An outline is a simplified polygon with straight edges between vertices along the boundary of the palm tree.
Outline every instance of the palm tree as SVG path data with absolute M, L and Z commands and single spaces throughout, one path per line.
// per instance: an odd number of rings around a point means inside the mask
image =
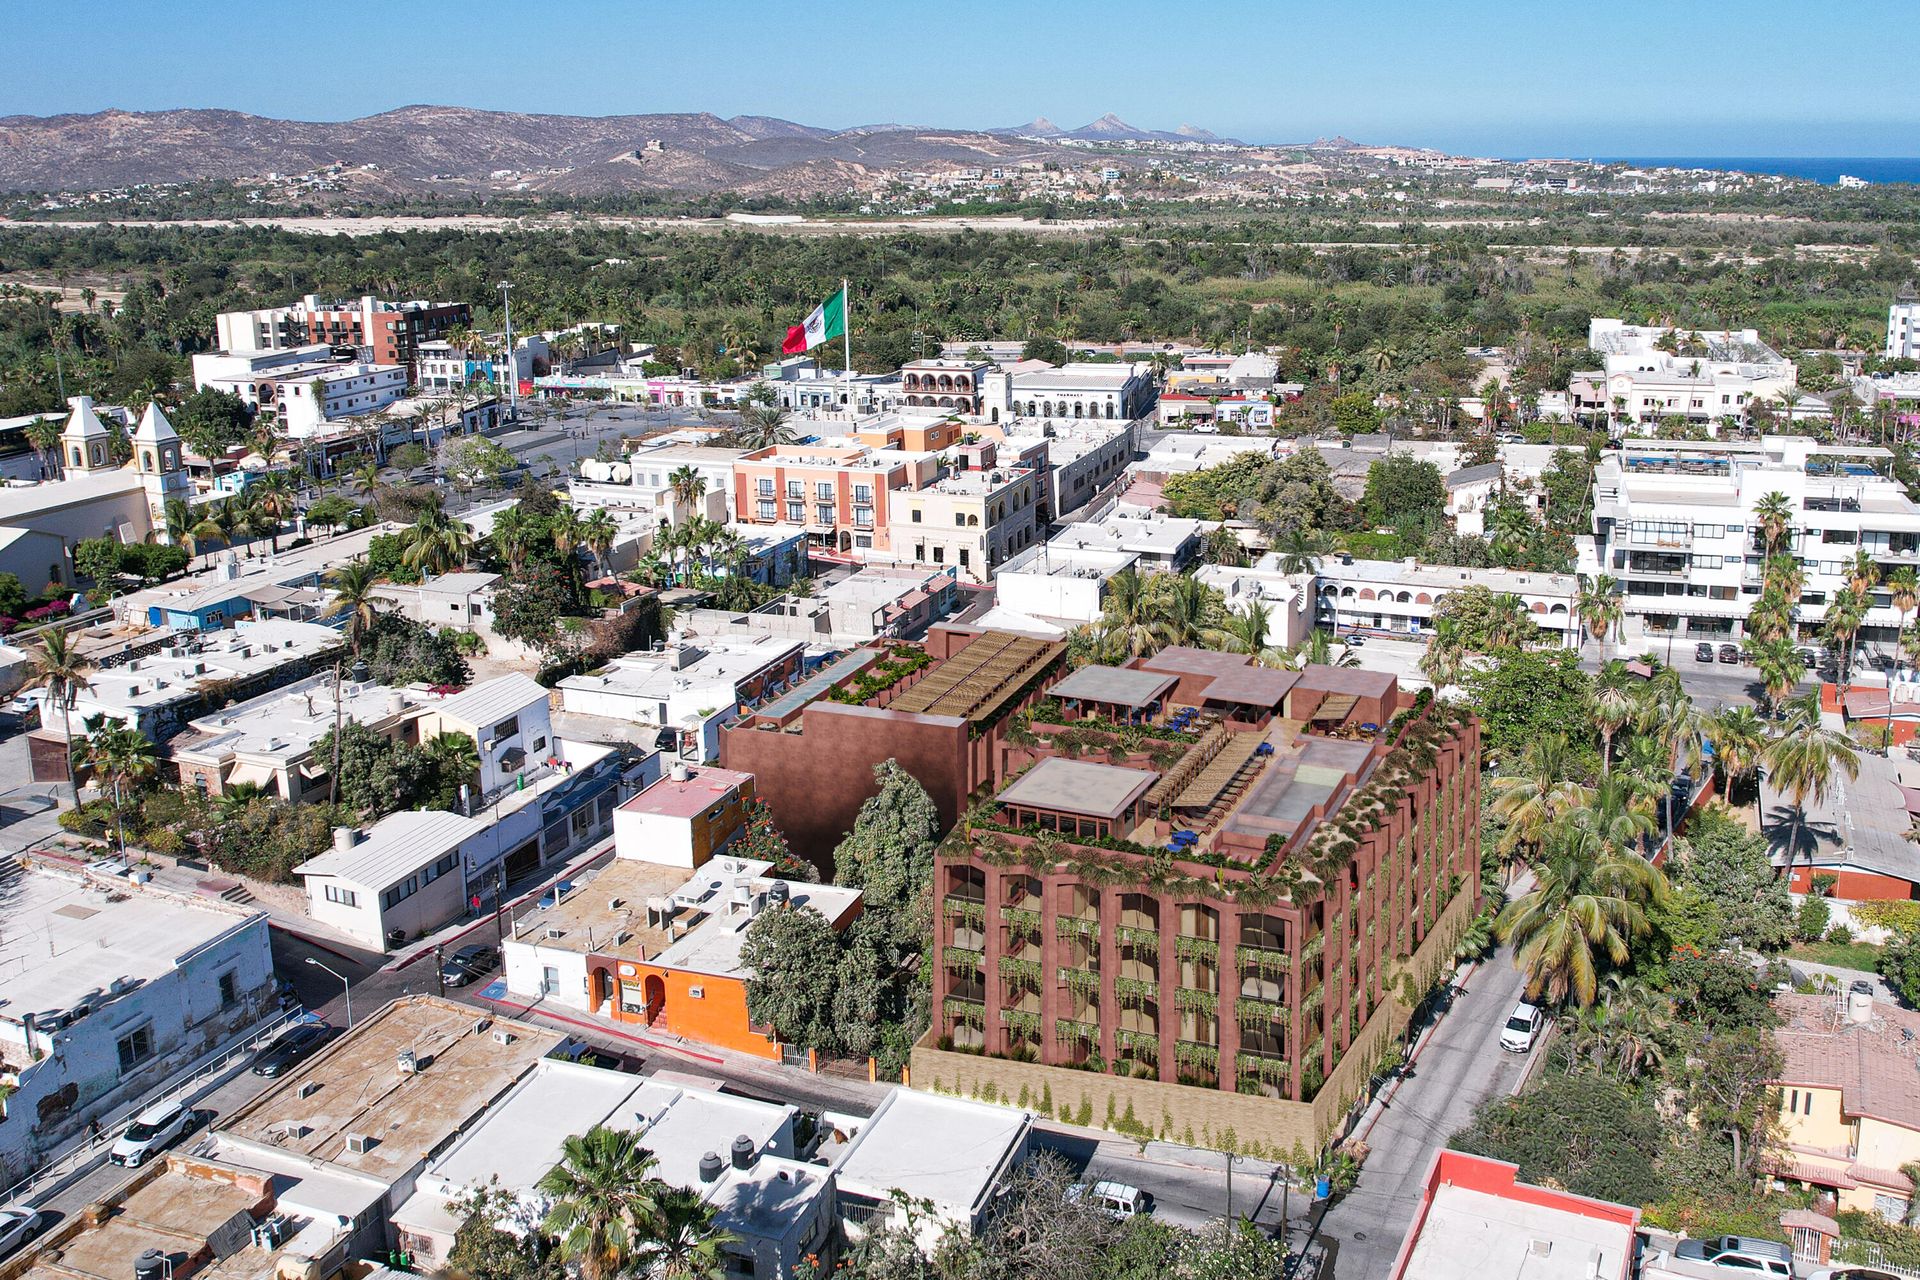
M 96 665 L 81 654 L 71 641 L 68 632 L 56 628 L 47 630 L 32 657 L 32 674 L 28 683 L 45 689 L 47 701 L 57 705 L 61 711 L 63 734 L 67 747 L 68 770 L 74 805 L 78 804 L 77 783 L 73 782 L 73 736 L 71 730 L 71 713 L 79 692 L 91 687 L 88 677 Z
M 277 555 L 277 535 L 285 521 L 297 507 L 295 496 L 289 479 L 285 473 L 276 472 L 264 476 L 250 487 L 251 507 L 258 519 L 258 525 L 266 530 L 270 538 L 270 551 Z
M 1582 626 L 1601 641 L 1603 657 L 1608 636 L 1620 626 L 1624 614 L 1618 579 L 1606 574 L 1598 574 L 1590 582 L 1583 574 L 1578 579 L 1579 587 L 1575 602 L 1575 612 Z
M 1276 664 L 1289 670 L 1301 670 L 1308 666 L 1326 666 L 1348 668 L 1359 666 L 1358 660 L 1350 648 L 1343 646 L 1337 659 L 1333 651 L 1334 641 L 1328 632 L 1316 628 L 1307 633 L 1301 642 L 1279 655 Z
M 1281 573 L 1292 575 L 1315 572 L 1318 567 L 1318 560 L 1325 550 L 1325 543 L 1314 533 L 1300 527 L 1284 531 L 1275 542 L 1273 552 Z
M 1563 734 L 1550 734 L 1529 743 L 1515 772 L 1494 778 L 1489 784 L 1490 808 L 1509 822 L 1501 841 L 1501 849 L 1511 855 L 1520 846 L 1537 852 L 1553 825 L 1580 802 L 1580 788 L 1568 778 L 1572 761 L 1567 739 Z
M 1419 667 L 1436 694 L 1459 682 L 1466 670 L 1465 651 L 1457 618 L 1442 616 L 1435 619 L 1434 630 L 1419 661 Z
M 248 780 L 227 784 L 215 801 L 215 814 L 222 823 L 237 821 L 254 801 L 269 794 L 260 784 Z
M 186 549 L 191 559 L 200 553 L 199 541 L 193 532 L 199 526 L 199 520 L 185 499 L 173 498 L 166 500 L 164 508 L 165 534 L 169 543 Z
M 1754 516 L 1762 537 L 1762 552 L 1769 562 L 1783 547 L 1793 522 L 1793 501 L 1783 492 L 1771 491 L 1756 501 Z
M 536 523 L 519 502 L 496 513 L 488 538 L 496 555 L 506 563 L 510 576 L 519 577 L 524 570 L 528 553 L 536 534 Z
M 681 1211 L 670 1212 L 656 1237 L 642 1245 L 639 1252 L 643 1265 L 639 1272 L 650 1280 L 725 1280 L 727 1273 L 725 1246 L 738 1239 L 729 1232 L 713 1230 L 711 1223 L 715 1212 L 711 1206 L 696 1203 Z
M 423 512 L 413 525 L 402 532 L 402 563 L 428 576 L 451 572 L 468 563 L 474 542 L 470 527 L 464 522 L 446 515 L 440 507 L 434 506 Z
M 1103 649 L 1110 654 L 1133 657 L 1153 652 L 1156 647 L 1156 638 L 1149 603 L 1145 595 L 1145 580 L 1134 567 L 1130 566 L 1116 573 L 1108 580 L 1102 623 Z
M 1725 779 L 1729 796 L 1742 779 L 1750 778 L 1758 768 L 1770 737 L 1768 724 L 1750 705 L 1728 706 L 1711 717 L 1706 728 L 1706 738 L 1712 745 L 1716 763 Z
M 345 632 L 353 652 L 358 658 L 366 635 L 377 622 L 381 601 L 375 589 L 386 580 L 369 562 L 358 558 L 333 568 L 325 576 L 335 595 L 328 608 L 329 615 L 345 615 Z
M 603 576 L 609 571 L 608 559 L 612 547 L 618 536 L 618 527 L 609 512 L 604 507 L 593 511 L 581 521 L 580 530 L 581 541 L 592 555 L 599 573 Z M 729 537 L 738 537 L 729 530 Z
M 424 751 L 441 778 L 454 781 L 456 785 L 473 783 L 479 775 L 481 764 L 477 746 L 472 736 L 462 732 L 442 731 L 424 744 Z
M 144 732 L 103 716 L 88 717 L 86 725 L 88 732 L 82 748 L 82 757 L 91 772 L 94 786 L 110 796 L 121 853 L 125 852 L 124 832 L 121 827 L 123 812 L 123 788 L 135 786 L 154 776 L 159 766 L 158 750 L 151 738 Z
M 1817 700 L 1810 696 L 1788 705 L 1786 718 L 1775 737 L 1762 749 L 1761 760 L 1774 787 L 1789 797 L 1793 824 L 1786 853 L 1789 879 L 1792 873 L 1792 860 L 1804 832 L 1806 800 L 1824 801 L 1829 788 L 1841 774 L 1852 780 L 1859 775 L 1859 754 L 1852 741 L 1844 734 L 1823 727 Z
M 1232 567 L 1244 567 L 1248 562 L 1246 551 L 1235 532 L 1223 523 L 1206 534 L 1202 553 L 1207 563 Z
M 691 510 L 706 494 L 708 487 L 705 477 L 690 465 L 683 465 L 669 473 L 668 482 L 673 498 L 676 511 L 683 506 Z
M 788 410 L 776 404 L 755 403 L 744 406 L 740 411 L 740 426 L 736 434 L 741 446 L 750 449 L 761 449 L 792 442 L 795 437 L 793 430 L 787 424 Z
M 1214 605 L 1207 588 L 1188 573 L 1174 576 L 1152 624 L 1160 643 L 1166 646 L 1214 645 L 1221 637 Z
M 1222 635 L 1222 647 L 1231 652 L 1250 654 L 1263 663 L 1272 652 L 1268 644 L 1271 613 L 1264 601 L 1257 598 L 1249 602 L 1245 611 L 1230 611 L 1220 628 Z
M 1769 706 L 1777 711 L 1783 706 L 1798 685 L 1804 673 L 1804 664 L 1792 641 L 1784 636 L 1759 641 L 1749 637 L 1744 646 L 1748 660 L 1754 664 L 1763 683 Z
M 229 498 L 208 506 L 206 515 L 189 532 L 195 540 L 218 539 L 224 547 L 232 548 L 246 524 L 243 509 L 235 504 L 234 499 Z
M 1920 603 L 1920 575 L 1913 566 L 1902 566 L 1888 576 L 1886 583 L 1891 599 L 1891 603 L 1898 613 L 1897 637 L 1904 637 L 1907 629 L 1907 617 Z
M 1836 649 L 1839 663 L 1838 682 L 1842 691 L 1851 685 L 1853 673 L 1852 664 L 1855 640 L 1865 620 L 1868 604 L 1866 595 L 1849 584 L 1837 591 L 1828 607 L 1824 625 L 1828 640 Z
M 613 1280 L 645 1242 L 656 1237 L 661 1210 L 660 1185 L 651 1175 L 657 1161 L 633 1132 L 596 1125 L 585 1134 L 565 1138 L 561 1161 L 539 1179 L 538 1189 L 554 1200 L 542 1226 L 556 1238 L 561 1258 L 579 1264 L 584 1280 Z
M 1489 649 L 1520 648 L 1536 642 L 1540 637 L 1539 629 L 1524 601 L 1517 594 L 1500 592 L 1493 597 L 1486 633 L 1486 641 Z
M 1528 998 L 1558 1003 L 1570 998 L 1584 1008 L 1597 997 L 1601 963 L 1623 966 L 1631 959 L 1630 941 L 1651 931 L 1646 909 L 1665 900 L 1667 883 L 1661 872 L 1638 855 L 1621 851 L 1584 824 L 1566 823 L 1551 830 L 1534 889 L 1511 901 L 1495 919 L 1496 936 L 1516 946 L 1516 965 L 1526 973 Z
M 1611 769 L 1612 744 L 1616 735 L 1639 716 L 1640 706 L 1630 675 L 1621 661 L 1615 660 L 1608 663 L 1595 678 L 1593 718 L 1601 739 L 1603 776 Z

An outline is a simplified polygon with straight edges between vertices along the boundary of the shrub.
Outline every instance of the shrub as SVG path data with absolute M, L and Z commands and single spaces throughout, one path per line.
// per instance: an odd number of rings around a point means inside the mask
M 1809 895 L 1802 900 L 1796 916 L 1796 927 L 1800 939 L 1805 942 L 1815 942 L 1823 937 L 1829 924 L 1831 909 L 1826 899 L 1817 895 Z
M 1862 902 L 1850 905 L 1849 911 L 1854 920 L 1861 925 L 1883 927 L 1899 932 L 1920 932 L 1920 901 L 1900 900 Z M 0 628 L 4 628 L 6 619 L 0 617 Z
M 1835 922 L 1826 932 L 1824 936 L 1826 942 L 1834 944 L 1849 944 L 1854 940 L 1853 931 L 1845 922 Z

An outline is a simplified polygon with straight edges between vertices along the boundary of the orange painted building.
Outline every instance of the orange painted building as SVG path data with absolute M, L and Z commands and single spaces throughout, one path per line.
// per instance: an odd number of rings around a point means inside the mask
M 936 459 L 861 447 L 777 445 L 749 453 L 734 461 L 734 522 L 743 526 L 787 525 L 804 528 L 812 545 L 843 551 L 887 550 L 891 545 L 888 527 L 888 493 L 895 489 L 920 487 L 938 473 Z

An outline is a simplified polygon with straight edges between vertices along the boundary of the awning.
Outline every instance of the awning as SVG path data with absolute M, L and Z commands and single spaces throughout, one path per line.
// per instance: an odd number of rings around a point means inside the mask
M 232 770 L 223 781 L 223 787 L 234 787 L 250 784 L 269 791 L 274 790 L 274 772 L 267 767 L 242 761 L 236 763 Z

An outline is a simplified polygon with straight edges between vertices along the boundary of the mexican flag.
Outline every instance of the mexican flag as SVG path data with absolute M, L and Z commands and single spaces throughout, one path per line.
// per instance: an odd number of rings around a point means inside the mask
M 846 288 L 842 287 L 809 314 L 803 324 L 790 327 L 783 343 L 783 354 L 801 354 L 829 340 L 842 337 L 845 333 Z

